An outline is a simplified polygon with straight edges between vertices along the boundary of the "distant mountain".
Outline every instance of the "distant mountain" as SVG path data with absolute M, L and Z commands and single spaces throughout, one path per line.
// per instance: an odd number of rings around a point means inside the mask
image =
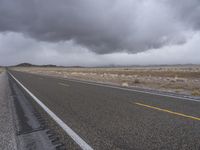
M 28 63 L 20 63 L 20 64 L 13 66 L 16 67 L 58 67 L 55 65 L 50 64 L 46 65 L 36 65 Z
M 12 66 L 9 67 L 56 67 L 71 68 L 122 68 L 126 67 L 130 68 L 145 67 L 186 67 L 199 66 L 199 64 L 182 64 L 166 65 L 126 65 L 128 66 L 120 65 L 113 65 L 97 66 L 93 67 L 79 66 L 59 66 L 51 64 L 43 65 L 37 65 L 29 63 L 20 63 L 20 64 Z
M 65 66 L 65 68 L 84 68 L 86 67 L 80 66 Z
M 22 63 L 14 66 L 17 67 L 31 67 L 36 66 L 38 65 L 34 65 L 29 63 Z
M 53 64 L 49 64 L 47 65 L 38 65 L 41 67 L 61 67 L 63 66 L 51 65 Z
M 59 66 L 51 64 L 43 65 L 37 65 L 29 63 L 21 63 L 19 64 L 11 67 L 59 67 L 72 68 L 84 68 L 81 66 Z

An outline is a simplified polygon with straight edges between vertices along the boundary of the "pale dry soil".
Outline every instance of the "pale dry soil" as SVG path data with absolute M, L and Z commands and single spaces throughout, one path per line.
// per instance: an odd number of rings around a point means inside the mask
M 12 68 L 15 70 L 38 74 L 55 76 L 67 78 L 70 78 L 86 80 L 117 85 L 129 87 L 136 87 L 148 89 L 154 89 L 162 91 L 174 92 L 196 96 L 200 96 L 200 65 L 192 65 L 190 66 L 167 66 L 145 67 L 135 67 L 113 68 L 65 68 L 51 67 L 47 68 L 41 67 L 20 67 Z

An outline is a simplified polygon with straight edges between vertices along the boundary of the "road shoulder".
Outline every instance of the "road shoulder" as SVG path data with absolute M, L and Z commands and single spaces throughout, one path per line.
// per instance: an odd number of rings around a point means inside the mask
M 15 131 L 13 119 L 11 105 L 11 100 L 10 91 L 8 83 L 8 79 L 7 78 L 6 73 L 1 73 L 0 76 L 0 140 L 0 149 L 7 150 L 16 150 L 17 148 L 16 140 L 15 135 Z

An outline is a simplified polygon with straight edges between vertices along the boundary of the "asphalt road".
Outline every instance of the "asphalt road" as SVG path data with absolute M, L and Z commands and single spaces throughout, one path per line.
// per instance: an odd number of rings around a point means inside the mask
M 59 117 L 92 147 L 92 148 L 101 150 L 104 149 L 134 149 L 138 150 L 151 149 L 163 149 L 199 150 L 200 148 L 200 102 L 150 94 L 103 86 L 104 85 L 94 85 L 66 79 L 62 79 L 11 71 L 12 74 L 28 89 Z

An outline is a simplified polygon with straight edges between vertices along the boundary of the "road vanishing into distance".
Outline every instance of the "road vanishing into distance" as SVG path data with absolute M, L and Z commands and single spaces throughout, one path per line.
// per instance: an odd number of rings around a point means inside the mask
M 65 79 L 19 72 L 13 71 L 9 72 L 20 82 L 44 104 L 53 112 L 79 136 L 92 148 L 100 150 L 109 149 L 118 150 L 116 149 L 136 150 L 155 149 L 170 150 L 176 149 L 187 150 L 189 149 L 194 150 L 200 150 L 200 101 L 175 97 L 171 97 L 153 94 L 131 90 L 129 89 L 82 81 L 69 79 Z

